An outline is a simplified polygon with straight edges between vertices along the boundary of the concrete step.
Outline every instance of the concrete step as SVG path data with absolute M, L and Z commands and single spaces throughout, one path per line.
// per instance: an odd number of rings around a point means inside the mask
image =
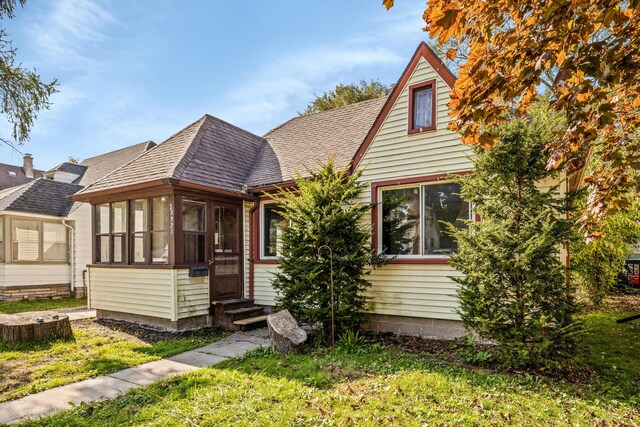
M 242 331 L 253 329 L 266 326 L 266 320 L 267 316 L 264 315 L 257 316 L 233 321 L 234 325 L 239 326 Z
M 264 307 L 252 306 L 254 307 L 248 307 L 240 308 L 229 310 L 224 310 L 224 315 L 230 317 L 232 321 L 234 321 L 259 316 L 264 314 Z

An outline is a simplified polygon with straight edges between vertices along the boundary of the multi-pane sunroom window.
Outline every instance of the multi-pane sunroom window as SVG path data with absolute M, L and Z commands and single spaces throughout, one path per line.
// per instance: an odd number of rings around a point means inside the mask
M 457 250 L 457 241 L 446 233 L 446 224 L 451 222 L 457 229 L 466 227 L 465 221 L 470 218 L 469 204 L 459 196 L 460 186 L 456 183 L 438 183 L 412 186 L 382 190 L 382 204 L 381 249 L 384 254 L 402 256 L 417 256 L 424 255 L 428 256 L 447 255 Z
M 100 263 L 163 264 L 168 263 L 169 241 L 169 196 L 160 197 L 139 199 L 100 204 L 95 206 L 95 262 Z
M 152 203 L 151 239 L 151 263 L 168 263 L 169 239 L 169 215 L 168 196 L 159 196 L 151 199 Z
M 130 202 L 130 218 L 131 240 L 131 263 L 147 263 L 147 245 L 149 240 L 148 215 L 148 199 L 135 199 Z

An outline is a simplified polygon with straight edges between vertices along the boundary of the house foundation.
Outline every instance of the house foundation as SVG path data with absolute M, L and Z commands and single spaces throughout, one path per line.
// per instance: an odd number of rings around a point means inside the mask
M 366 329 L 377 332 L 390 332 L 402 335 L 418 336 L 425 338 L 450 340 L 468 335 L 468 333 L 460 321 L 440 319 L 421 318 L 404 316 L 399 316 L 376 314 L 369 314 L 369 323 L 365 325 Z
M 212 317 L 208 315 L 202 315 L 180 319 L 176 321 L 168 319 L 143 315 L 120 312 L 101 309 L 97 309 L 96 314 L 97 318 L 104 319 L 131 322 L 155 328 L 173 331 L 183 331 L 192 330 L 200 328 L 212 326 Z
M 35 300 L 54 299 L 69 298 L 71 295 L 70 283 L 64 284 L 38 285 L 27 285 L 5 286 L 0 287 L 0 301 L 9 302 L 27 300 Z

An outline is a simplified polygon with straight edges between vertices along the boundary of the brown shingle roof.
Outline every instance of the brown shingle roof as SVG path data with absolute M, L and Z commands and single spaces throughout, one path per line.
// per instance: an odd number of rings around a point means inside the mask
M 83 190 L 80 194 L 116 188 L 134 184 L 170 178 L 242 193 L 244 183 L 265 141 L 258 136 L 209 115 L 205 115 L 201 118 L 129 163 L 109 174 Z
M 318 113 L 296 117 L 267 133 L 264 137 L 270 145 L 264 146 L 247 182 L 250 187 L 279 183 L 291 180 L 298 169 L 305 176 L 305 166 L 312 169 L 320 162 L 324 162 L 334 155 L 336 166 L 343 167 L 348 166 L 380 112 L 387 98 L 387 96 Z

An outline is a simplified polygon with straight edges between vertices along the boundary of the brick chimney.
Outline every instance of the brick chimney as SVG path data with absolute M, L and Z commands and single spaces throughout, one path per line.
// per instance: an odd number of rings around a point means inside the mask
M 30 179 L 34 179 L 33 164 L 33 157 L 32 155 L 27 153 L 28 154 L 24 154 L 23 161 L 23 169 L 26 177 Z

